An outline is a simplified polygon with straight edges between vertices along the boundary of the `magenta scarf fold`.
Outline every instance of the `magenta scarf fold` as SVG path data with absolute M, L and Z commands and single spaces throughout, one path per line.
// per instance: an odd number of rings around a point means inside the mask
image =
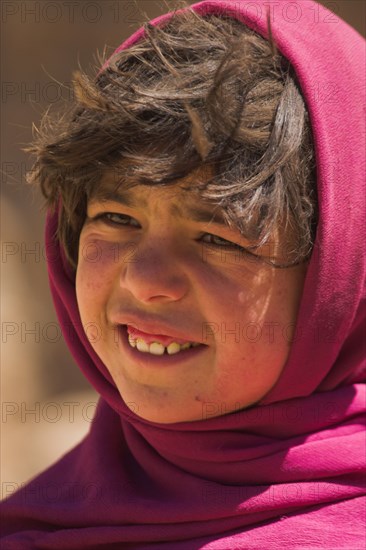
M 208 417 L 196 422 L 161 424 L 141 419 L 126 407 L 107 371 L 91 347 L 83 331 L 77 307 L 73 277 L 55 238 L 57 216 L 48 216 L 46 232 L 50 284 L 59 320 L 66 340 L 77 364 L 101 396 L 90 431 L 80 444 L 2 504 L 2 550 L 38 549 L 139 549 L 187 550 L 272 549 L 365 549 L 364 504 L 365 439 L 364 434 L 365 382 L 365 173 L 365 51 L 363 38 L 345 23 L 313 1 L 210 0 L 192 6 L 198 12 L 231 15 L 266 37 L 266 9 L 271 6 L 272 31 L 279 49 L 295 68 L 309 111 L 315 144 L 320 218 L 315 246 L 306 278 L 295 337 L 287 364 L 277 384 L 256 407 L 219 417 Z M 126 48 L 143 36 L 141 28 L 118 49 Z M 154 25 L 170 18 L 169 14 L 153 21 Z

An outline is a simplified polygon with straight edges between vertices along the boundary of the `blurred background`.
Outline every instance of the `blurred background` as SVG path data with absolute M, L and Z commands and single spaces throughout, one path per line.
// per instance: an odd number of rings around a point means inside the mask
M 5 497 L 68 451 L 88 432 L 98 396 L 80 373 L 63 341 L 54 312 L 48 287 L 43 242 L 44 213 L 39 192 L 25 183 L 25 176 L 33 161 L 23 150 L 32 140 L 32 124 L 38 126 L 46 107 L 57 113 L 64 103 L 72 99 L 71 79 L 73 71 L 80 66 L 90 73 L 97 62 L 96 54 L 106 47 L 109 54 L 145 20 L 153 18 L 178 6 L 180 2 L 167 0 L 134 0 L 64 1 L 2 0 L 1 6 L 1 284 L 1 473 L 1 497 Z M 365 3 L 361 0 L 319 1 L 365 36 Z M 290 1 L 288 17 L 294 17 Z M 329 24 L 336 24 L 329 15 Z

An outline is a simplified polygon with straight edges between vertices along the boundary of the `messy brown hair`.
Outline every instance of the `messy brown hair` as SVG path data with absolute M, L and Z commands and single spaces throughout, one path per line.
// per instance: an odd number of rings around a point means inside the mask
M 118 168 L 118 185 L 172 185 L 197 169 L 210 167 L 214 177 L 193 183 L 202 198 L 220 207 L 229 226 L 236 226 L 248 239 L 262 243 L 268 242 L 278 224 L 292 232 L 291 246 L 287 248 L 287 265 L 293 265 L 307 259 L 311 253 L 316 223 L 316 192 L 313 148 L 309 118 L 293 69 L 278 51 L 272 39 L 268 41 L 237 20 L 217 14 L 201 16 L 188 7 L 159 26 L 144 24 L 144 35 L 137 43 L 115 54 L 93 79 L 82 72 L 74 74 L 75 105 L 55 124 L 47 116 L 43 121 L 36 140 L 30 149 L 37 156 L 29 179 L 39 184 L 49 209 L 60 205 L 58 236 L 73 267 L 77 266 L 79 235 L 85 220 L 88 199 L 96 194 L 102 177 L 113 168 Z

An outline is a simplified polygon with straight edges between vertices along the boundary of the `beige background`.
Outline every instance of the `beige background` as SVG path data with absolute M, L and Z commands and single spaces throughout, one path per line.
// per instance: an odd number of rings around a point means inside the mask
M 2 340 L 1 349 L 1 397 L 2 401 L 1 448 L 1 496 L 6 496 L 59 457 L 78 442 L 89 428 L 97 397 L 77 368 L 61 338 L 49 293 L 43 251 L 43 229 L 44 215 L 40 209 L 41 201 L 39 195 L 25 183 L 24 174 L 31 166 L 31 160 L 22 150 L 31 140 L 33 123 L 37 126 L 46 107 L 50 104 L 53 111 L 71 97 L 70 83 L 72 71 L 80 65 L 88 71 L 97 51 L 108 45 L 110 52 L 141 25 L 139 10 L 152 18 L 175 6 L 176 2 L 156 0 L 118 0 L 61 2 L 41 1 L 3 1 L 1 5 L 1 61 L 2 93 L 1 144 L 2 242 L 1 275 L 2 288 L 1 317 Z M 362 0 L 340 0 L 332 2 L 322 2 L 365 35 L 365 6 Z

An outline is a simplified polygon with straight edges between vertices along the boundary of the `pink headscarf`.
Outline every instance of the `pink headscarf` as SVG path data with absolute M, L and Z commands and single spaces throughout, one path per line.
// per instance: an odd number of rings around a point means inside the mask
M 365 143 L 364 114 L 365 74 L 364 41 L 352 28 L 312 0 L 267 2 L 260 0 L 207 0 L 191 6 L 198 12 L 232 15 L 263 36 L 267 36 L 266 12 L 270 5 L 272 30 L 277 46 L 295 68 L 310 115 L 315 145 L 320 216 L 315 247 L 307 274 L 297 325 L 296 335 L 287 364 L 277 384 L 257 406 L 224 416 L 174 424 L 160 424 L 141 419 L 124 404 L 108 372 L 94 352 L 83 331 L 76 300 L 74 280 L 54 236 L 58 217 L 49 215 L 46 230 L 50 283 L 56 308 L 66 340 L 78 365 L 101 396 L 90 432 L 77 447 L 3 503 L 3 549 L 152 549 L 229 549 L 322 548 L 365 549 L 362 507 L 364 489 L 365 443 L 362 418 L 365 406 L 365 349 L 362 342 L 365 328 L 365 212 L 364 195 Z M 144 34 L 141 29 L 117 49 L 127 48 Z M 154 25 L 170 18 L 169 14 L 153 21 Z

